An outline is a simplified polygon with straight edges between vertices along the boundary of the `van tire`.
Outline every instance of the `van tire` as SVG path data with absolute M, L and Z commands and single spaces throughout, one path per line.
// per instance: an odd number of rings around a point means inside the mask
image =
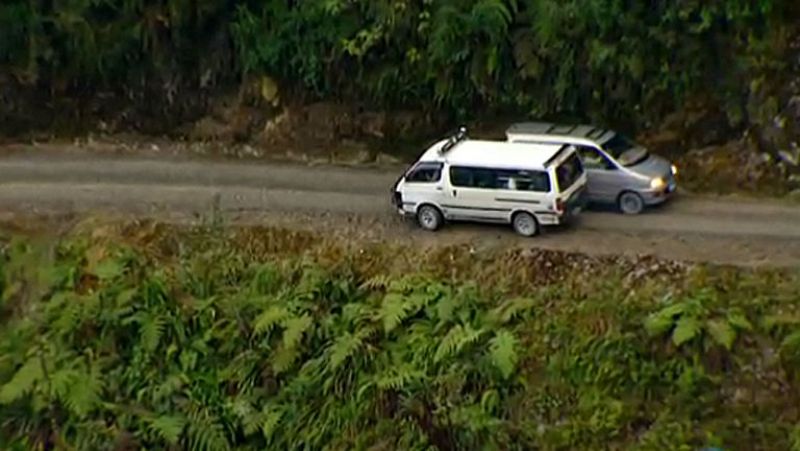
M 631 191 L 626 191 L 621 193 L 617 202 L 619 210 L 624 214 L 631 215 L 635 215 L 639 214 L 644 210 L 645 206 L 644 200 L 642 198 L 639 194 Z
M 423 230 L 434 231 L 440 229 L 444 221 L 443 216 L 439 209 L 432 205 L 426 204 L 418 207 L 416 215 L 418 224 Z
M 536 218 L 532 214 L 525 212 L 517 212 L 512 217 L 512 226 L 515 232 L 520 235 L 526 237 L 531 237 L 536 236 L 539 232 L 539 224 Z

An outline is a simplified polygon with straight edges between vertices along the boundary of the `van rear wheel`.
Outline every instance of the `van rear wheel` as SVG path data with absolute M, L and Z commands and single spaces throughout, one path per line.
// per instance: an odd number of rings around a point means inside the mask
M 623 214 L 633 215 L 640 214 L 644 208 L 644 201 L 640 195 L 634 192 L 626 191 L 619 196 L 618 203 L 618 207 Z
M 539 231 L 539 226 L 538 222 L 534 216 L 525 212 L 517 212 L 512 219 L 512 227 L 517 234 L 527 237 L 531 237 L 537 235 Z
M 417 221 L 421 228 L 430 231 L 435 231 L 442 227 L 443 221 L 443 217 L 440 211 L 436 207 L 429 205 L 423 205 L 418 208 L 417 215 Z

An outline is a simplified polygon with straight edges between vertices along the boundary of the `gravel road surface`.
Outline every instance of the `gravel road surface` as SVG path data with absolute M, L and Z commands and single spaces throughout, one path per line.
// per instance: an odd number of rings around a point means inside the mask
M 534 239 L 518 238 L 506 227 L 455 224 L 434 234 L 424 232 L 397 218 L 389 204 L 389 189 L 402 167 L 377 169 L 256 163 L 195 161 L 189 160 L 29 153 L 0 157 L 0 208 L 5 214 L 20 213 L 111 212 L 132 215 L 184 219 L 208 212 L 215 200 L 228 219 L 246 223 L 274 223 L 318 230 L 322 233 L 345 233 L 351 238 L 392 239 L 423 243 L 472 243 L 477 246 L 492 245 L 521 245 L 599 253 L 651 254 L 663 257 L 743 265 L 800 266 L 800 206 L 768 201 L 735 201 L 679 195 L 668 204 L 635 217 L 602 211 L 586 212 L 575 226 L 551 230 Z

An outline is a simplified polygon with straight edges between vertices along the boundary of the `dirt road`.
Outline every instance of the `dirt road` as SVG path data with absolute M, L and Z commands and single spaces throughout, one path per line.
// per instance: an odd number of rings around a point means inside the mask
M 666 206 L 636 217 L 625 216 L 612 212 L 587 212 L 574 227 L 549 231 L 540 237 L 529 239 L 518 238 L 506 227 L 454 225 L 436 234 L 426 233 L 398 219 L 389 206 L 389 189 L 402 167 L 375 169 L 334 167 L 315 167 L 281 164 L 258 164 L 122 157 L 43 154 L 31 153 L 0 157 L 0 209 L 5 212 L 78 213 L 100 211 L 152 216 L 183 220 L 208 211 L 217 197 L 219 208 L 235 221 L 279 223 L 333 233 L 425 243 L 470 243 L 476 246 L 522 245 L 597 253 L 653 254 L 664 257 L 742 265 L 800 266 L 800 206 L 772 202 L 715 200 L 679 196 Z

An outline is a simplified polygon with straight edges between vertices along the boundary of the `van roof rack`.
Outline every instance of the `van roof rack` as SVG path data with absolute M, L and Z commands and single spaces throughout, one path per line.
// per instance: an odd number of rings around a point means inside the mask
M 438 153 L 441 155 L 446 153 L 455 146 L 455 145 L 464 140 L 467 139 L 467 130 L 465 126 L 460 126 L 456 132 L 448 138 L 447 142 L 439 149 Z

